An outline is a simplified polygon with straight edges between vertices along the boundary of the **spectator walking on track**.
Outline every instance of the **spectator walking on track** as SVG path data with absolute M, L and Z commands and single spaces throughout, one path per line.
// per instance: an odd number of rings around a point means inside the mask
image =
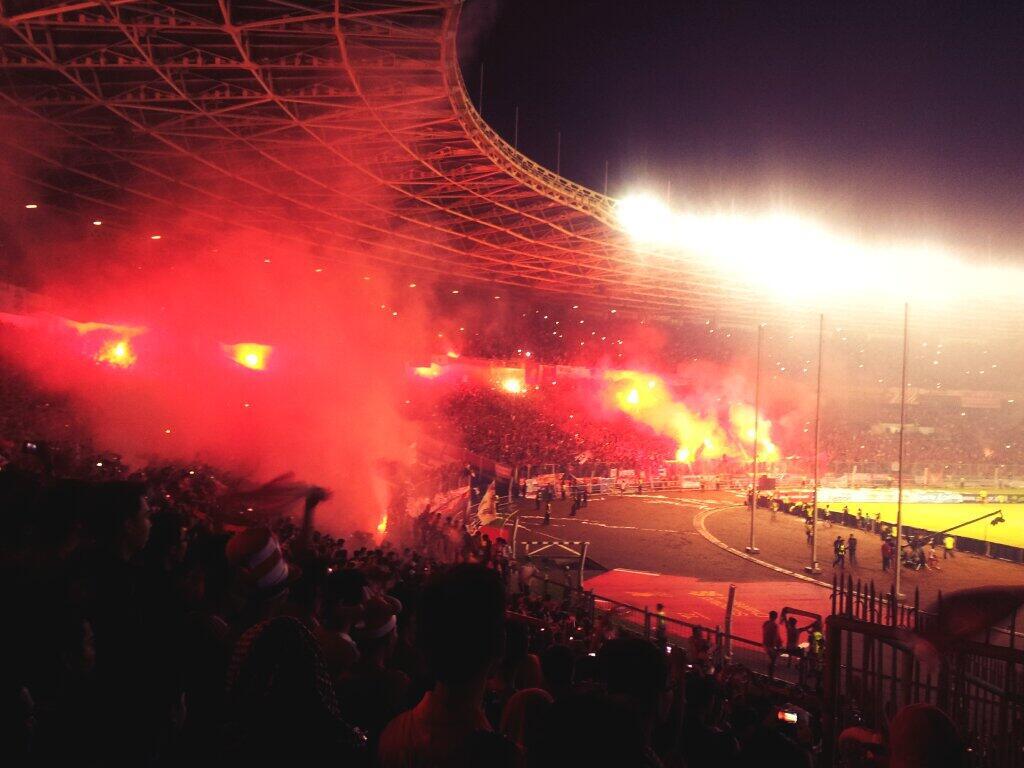
M 851 567 L 858 565 L 856 556 L 858 540 L 852 531 L 848 538 L 847 545 L 849 559 Z
M 889 570 L 894 553 L 894 549 L 892 544 L 889 539 L 884 539 L 881 545 L 882 568 L 884 572 Z

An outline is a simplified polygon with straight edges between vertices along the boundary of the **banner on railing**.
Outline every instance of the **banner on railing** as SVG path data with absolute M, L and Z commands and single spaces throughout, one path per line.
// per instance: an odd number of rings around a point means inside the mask
M 437 493 L 432 496 L 410 499 L 406 509 L 407 514 L 411 517 L 415 517 L 422 513 L 428 504 L 431 513 L 440 514 L 444 517 L 465 513 L 468 505 L 470 496 L 470 486 L 466 485 L 452 490 Z

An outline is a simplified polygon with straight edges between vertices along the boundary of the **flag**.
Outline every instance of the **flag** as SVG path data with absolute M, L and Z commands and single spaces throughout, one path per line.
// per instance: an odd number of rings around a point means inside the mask
M 478 525 L 487 525 L 498 518 L 496 507 L 497 499 L 494 480 L 492 481 L 483 496 L 478 506 L 477 515 Z

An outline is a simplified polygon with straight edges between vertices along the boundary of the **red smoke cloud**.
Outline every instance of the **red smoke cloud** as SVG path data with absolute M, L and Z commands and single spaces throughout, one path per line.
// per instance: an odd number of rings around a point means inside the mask
M 123 337 L 103 326 L 85 326 L 86 333 L 49 319 L 30 328 L 5 328 L 0 337 L 7 362 L 25 370 L 45 389 L 66 394 L 90 426 L 95 444 L 139 462 L 155 457 L 188 461 L 198 458 L 262 480 L 293 469 L 302 479 L 333 488 L 335 497 L 323 507 L 324 522 L 337 529 L 374 529 L 388 500 L 378 469 L 382 460 L 411 461 L 416 432 L 403 417 L 401 391 L 407 363 L 430 349 L 423 308 L 406 300 L 396 316 L 387 280 L 377 273 L 313 263 L 308 253 L 254 236 L 208 240 L 200 252 L 178 252 L 173 237 L 133 254 L 137 232 L 103 253 L 83 252 L 75 265 L 64 261 L 58 274 L 41 271 L 41 292 L 50 300 L 50 310 L 74 321 L 147 329 L 132 336 L 129 349 L 118 349 Z M 135 359 L 130 367 L 116 365 L 129 351 Z M 237 352 L 241 341 L 262 345 Z M 258 365 L 247 361 L 260 349 Z

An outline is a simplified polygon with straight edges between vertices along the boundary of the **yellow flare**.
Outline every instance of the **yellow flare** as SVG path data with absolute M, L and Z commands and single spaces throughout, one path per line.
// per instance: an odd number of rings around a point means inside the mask
M 617 408 L 650 427 L 657 433 L 672 437 L 677 443 L 676 460 L 687 462 L 697 459 L 715 459 L 729 457 L 745 460 L 753 453 L 751 443 L 754 438 L 754 409 L 747 405 L 739 404 L 730 407 L 728 421 L 720 422 L 714 413 L 704 414 L 694 411 L 685 403 L 673 398 L 670 390 L 659 377 L 632 371 L 607 371 L 605 375 L 608 396 Z M 771 423 L 762 417 L 758 431 L 758 454 L 764 461 L 771 461 L 778 458 L 778 450 L 770 438 Z
M 95 356 L 95 361 L 106 363 L 113 366 L 127 368 L 134 364 L 137 359 L 127 338 L 116 340 L 112 340 L 104 343 Z
M 418 376 L 426 378 L 437 378 L 442 372 L 441 366 L 436 363 L 432 363 L 428 366 L 418 366 L 414 368 L 414 373 Z
M 263 344 L 246 342 L 230 345 L 224 345 L 225 350 L 236 363 L 252 370 L 262 370 L 266 368 L 268 358 L 272 350 L 271 346 Z

